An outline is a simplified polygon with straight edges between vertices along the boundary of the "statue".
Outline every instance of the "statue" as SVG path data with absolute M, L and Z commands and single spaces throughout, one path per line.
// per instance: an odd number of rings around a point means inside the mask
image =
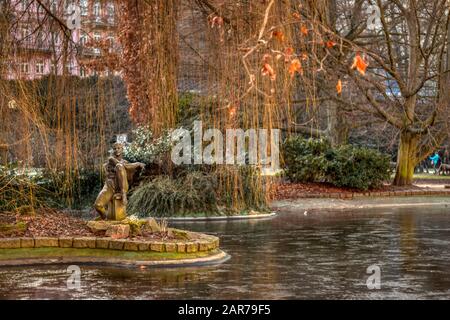
M 95 209 L 103 220 L 115 220 L 119 221 L 125 219 L 126 217 L 127 194 L 130 184 L 137 169 L 144 169 L 145 164 L 141 163 L 130 163 L 123 159 L 123 151 L 124 147 L 122 143 L 117 142 L 113 144 L 113 154 L 103 166 L 106 174 L 106 180 L 103 188 L 96 199 L 94 206 Z

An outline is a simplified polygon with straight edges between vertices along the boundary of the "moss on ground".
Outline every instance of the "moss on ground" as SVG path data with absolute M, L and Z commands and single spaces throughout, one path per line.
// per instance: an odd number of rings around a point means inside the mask
M 48 258 L 73 257 L 111 258 L 127 260 L 153 261 L 172 260 L 203 258 L 217 253 L 218 251 L 190 253 L 165 253 L 147 251 L 145 252 L 141 251 L 137 252 L 131 251 L 112 250 L 104 249 L 86 249 L 64 248 L 23 248 L 19 249 L 0 249 L 0 261 L 19 259 Z
M 19 234 L 20 235 L 25 233 L 27 228 L 27 224 L 24 222 L 17 222 L 19 223 L 11 224 L 0 224 L 0 234 L 4 235 L 5 236 L 10 236 L 15 234 Z

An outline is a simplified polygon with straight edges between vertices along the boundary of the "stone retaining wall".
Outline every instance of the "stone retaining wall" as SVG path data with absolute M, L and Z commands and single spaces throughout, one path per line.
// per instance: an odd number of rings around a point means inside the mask
M 366 197 L 390 197 L 413 196 L 450 196 L 450 190 L 413 190 L 409 191 L 394 191 L 374 192 L 354 193 L 350 192 L 336 193 L 322 193 L 300 194 L 295 197 L 297 198 L 323 198 L 346 199 L 354 199 Z
M 219 248 L 219 238 L 214 236 L 207 235 L 203 235 L 200 239 L 184 241 L 176 240 L 168 242 L 148 240 L 144 241 L 143 240 L 121 239 L 120 240 L 109 238 L 87 237 L 47 237 L 25 238 L 6 238 L 0 239 L 0 249 L 40 248 L 50 248 L 54 247 L 65 248 L 80 248 L 103 249 L 130 251 L 146 251 L 176 253 L 190 253 L 211 251 Z

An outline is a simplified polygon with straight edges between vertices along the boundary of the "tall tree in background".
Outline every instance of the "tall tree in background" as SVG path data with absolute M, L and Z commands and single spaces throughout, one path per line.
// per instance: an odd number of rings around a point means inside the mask
M 440 145 L 447 135 L 447 124 L 450 99 L 449 50 L 449 19 L 448 0 L 410 0 L 406 2 L 393 0 L 377 0 L 376 4 L 380 9 L 380 24 L 377 30 L 368 30 L 367 25 L 368 20 L 366 1 L 349 2 L 338 0 L 337 5 L 337 13 L 336 32 L 322 24 L 322 35 L 330 45 L 326 46 L 323 58 L 326 72 L 318 73 L 322 80 L 324 92 L 333 92 L 339 83 L 343 83 L 343 94 L 332 94 L 328 97 L 334 100 L 341 107 L 359 110 L 379 118 L 398 129 L 399 133 L 399 143 L 396 175 L 394 181 L 394 185 L 408 185 L 412 183 L 414 167 L 436 147 Z

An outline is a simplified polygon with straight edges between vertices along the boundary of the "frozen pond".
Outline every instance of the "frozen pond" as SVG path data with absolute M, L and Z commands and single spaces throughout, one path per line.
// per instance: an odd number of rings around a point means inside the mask
M 221 238 L 221 246 L 232 258 L 220 266 L 183 269 L 149 269 L 145 270 L 117 269 L 81 265 L 81 290 L 68 290 L 66 283 L 68 276 L 65 266 L 17 268 L 0 268 L 0 299 L 57 299 L 68 298 L 91 299 L 311 299 L 355 299 L 372 298 L 415 299 L 450 298 L 450 209 L 421 207 L 417 208 L 336 211 L 323 213 L 285 212 L 270 220 L 260 221 L 176 224 L 181 227 L 217 235 Z M 380 289 L 369 290 L 366 283 L 368 277 L 367 268 L 374 265 L 380 267 Z

